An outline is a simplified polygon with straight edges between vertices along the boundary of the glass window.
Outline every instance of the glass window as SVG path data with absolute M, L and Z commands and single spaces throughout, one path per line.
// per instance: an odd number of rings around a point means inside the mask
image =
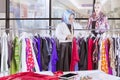
M 10 0 L 10 17 L 13 18 L 48 18 L 49 16 L 49 0 Z
M 117 34 L 118 35 L 119 34 L 120 36 L 120 29 L 119 31 L 120 27 L 120 20 L 109 20 L 109 24 L 112 31 L 107 32 L 110 33 L 111 36 Z
M 0 20 L 0 28 L 5 28 L 5 20 Z M 6 30 L 1 30 L 0 32 L 0 36 L 4 31 Z
M 43 35 L 44 34 L 49 34 L 49 30 L 40 30 L 40 28 L 50 29 L 49 28 L 48 26 L 49 24 L 48 25 L 49 21 L 47 20 L 10 20 L 10 28 L 20 28 L 18 29 L 22 28 L 26 30 L 19 30 L 20 32 L 24 32 L 22 31 L 26 32 L 39 33 Z M 21 25 L 21 23 L 22 23 L 22 24 Z
M 5 18 L 6 9 L 6 5 L 5 7 L 6 3 L 6 0 L 0 0 L 0 18 Z
M 120 28 L 120 20 L 109 20 L 109 24 L 111 29 Z
M 103 6 L 101 7 L 104 9 L 102 9 L 105 14 L 110 18 L 120 18 L 120 0 L 100 0 Z
M 86 29 L 88 20 L 75 20 L 75 22 L 79 23 L 84 29 Z M 53 28 L 51 29 L 55 29 L 57 26 L 61 21 L 62 20 L 52 20 L 52 26 Z M 52 35 L 55 35 L 55 30 L 52 30 Z
M 87 25 L 88 20 L 75 20 L 75 22 L 76 22 L 83 26 L 84 29 L 85 27 L 86 29 Z M 62 21 L 60 20 L 52 20 L 52 26 L 55 27 Z
M 76 18 L 88 18 L 92 12 L 93 6 L 93 0 L 52 0 L 52 17 L 55 18 L 61 18 L 63 13 L 66 9 L 70 9 L 74 10 L 76 14 Z
M 49 21 L 47 20 L 10 20 L 10 27 L 15 28 L 44 28 L 49 25 Z

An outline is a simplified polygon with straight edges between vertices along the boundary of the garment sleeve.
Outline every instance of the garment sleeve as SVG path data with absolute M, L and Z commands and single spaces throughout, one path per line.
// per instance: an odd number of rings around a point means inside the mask
M 86 29 L 91 29 L 91 23 L 92 21 L 90 16 L 87 23 L 87 25 Z
M 109 23 L 108 22 L 108 18 L 106 17 L 104 17 L 105 27 L 106 29 L 110 29 Z
M 65 34 L 64 33 L 65 30 L 61 27 L 63 26 L 59 24 L 58 25 L 56 29 L 55 36 L 56 34 L 57 39 L 62 40 L 66 40 L 67 35 Z

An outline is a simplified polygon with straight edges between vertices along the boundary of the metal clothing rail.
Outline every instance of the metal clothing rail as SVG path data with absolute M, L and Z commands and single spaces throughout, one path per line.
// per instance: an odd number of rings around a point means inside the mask
M 25 31 L 23 30 L 27 31 L 32 30 L 33 31 L 46 30 L 57 30 L 55 28 L 49 27 L 51 28 L 47 27 L 49 28 L 0 28 L 0 30 L 18 30 Z M 78 31 L 76 30 L 81 31 L 94 31 L 99 29 L 74 29 L 74 30 Z M 111 29 L 105 30 L 107 29 L 102 29 L 100 30 L 111 31 L 120 31 L 120 28 L 114 28 L 116 29 Z
M 9 30 L 7 31 L 11 30 L 15 30 L 24 31 L 32 31 L 45 30 L 56 30 L 52 28 L 48 29 L 50 28 L 0 28 L 0 30 Z
M 75 29 L 73 30 L 84 31 L 95 31 L 100 29 Z M 111 31 L 120 31 L 120 28 L 114 28 L 116 29 L 111 29 L 105 30 L 107 29 L 102 29 L 100 30 Z

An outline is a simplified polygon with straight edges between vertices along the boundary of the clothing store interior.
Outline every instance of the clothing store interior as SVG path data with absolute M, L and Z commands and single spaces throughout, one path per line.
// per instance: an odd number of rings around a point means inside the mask
M 120 0 L 0 0 L 0 80 L 120 80 L 120 22 Z

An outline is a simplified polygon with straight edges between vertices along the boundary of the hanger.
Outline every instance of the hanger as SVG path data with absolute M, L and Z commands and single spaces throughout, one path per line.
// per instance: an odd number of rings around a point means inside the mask
M 105 31 L 102 35 L 102 38 L 103 40 L 106 39 L 106 35 Z

